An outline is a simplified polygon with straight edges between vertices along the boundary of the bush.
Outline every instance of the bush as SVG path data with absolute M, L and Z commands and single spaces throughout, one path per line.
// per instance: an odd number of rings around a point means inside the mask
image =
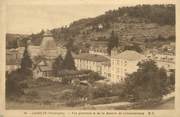
M 42 103 L 46 105 L 50 105 L 51 103 L 51 101 L 47 100 L 43 100 L 43 102 Z
M 90 104 L 94 104 L 92 105 L 101 104 L 105 104 L 117 102 L 121 101 L 123 100 L 120 100 L 119 96 L 114 96 L 112 97 L 106 97 L 94 99 L 90 101 L 87 102 Z
M 99 73 L 94 72 L 90 72 L 88 78 L 88 82 L 92 83 L 91 84 L 95 82 L 96 81 L 106 79 L 98 74 Z
M 126 78 L 124 91 L 124 95 L 132 101 L 138 101 L 140 102 L 150 100 L 156 98 L 160 98 L 168 93 L 169 93 L 167 87 L 168 89 L 168 78 L 166 72 L 166 70 L 162 68 L 158 68 L 155 62 L 151 60 L 147 61 L 143 61 L 143 62 L 138 64 L 139 68 L 137 71 L 131 74 Z
M 110 85 L 104 84 L 100 84 L 102 85 L 97 85 L 97 86 L 91 89 L 92 97 L 93 98 L 106 97 L 112 96 L 113 92 L 112 86 Z
M 69 106 L 73 107 L 79 105 L 83 103 L 81 102 L 84 102 L 79 99 L 71 98 L 70 100 L 66 101 L 66 105 Z
M 36 91 L 31 91 L 26 94 L 26 95 L 34 98 L 37 97 L 35 98 L 39 97 L 39 95 Z
M 28 88 L 28 86 L 27 82 L 22 82 L 21 84 L 20 82 L 20 88 L 21 86 L 24 90 L 24 88 Z
M 49 79 L 40 77 L 41 78 L 39 78 L 35 81 L 40 82 L 53 82 Z
M 6 98 L 9 98 L 10 100 L 10 97 L 15 97 L 13 98 L 18 97 L 19 97 L 23 95 L 24 93 L 23 89 L 19 84 L 18 82 L 13 79 L 10 78 L 6 80 Z
M 60 93 L 62 93 L 60 98 L 63 99 L 69 99 L 73 97 L 73 90 L 65 90 Z

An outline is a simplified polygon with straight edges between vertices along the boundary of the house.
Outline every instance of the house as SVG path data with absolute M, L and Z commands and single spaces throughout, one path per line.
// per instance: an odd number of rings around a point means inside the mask
M 103 56 L 99 55 L 90 54 L 86 53 L 81 53 L 83 54 L 75 55 L 74 57 L 75 61 L 75 65 L 78 70 L 90 70 L 96 72 L 101 73 L 101 64 L 105 62 L 109 61 L 109 59 Z
M 42 60 L 37 61 L 37 63 L 34 63 L 33 68 L 33 77 L 34 79 L 43 78 L 48 78 L 52 76 L 53 76 L 52 65 L 48 64 L 48 62 L 44 59 Z
M 98 29 L 103 29 L 103 25 L 102 24 L 98 24 Z
M 48 77 L 52 76 L 53 72 L 52 74 L 52 69 L 48 66 L 37 66 L 36 69 L 33 70 L 33 78 L 37 79 L 40 78 L 50 78 Z
M 127 50 L 125 51 L 111 56 L 111 81 L 114 82 L 123 82 L 126 77 L 127 74 L 130 74 L 136 71 L 137 71 L 138 68 L 137 64 L 141 61 L 145 59 L 145 56 L 135 51 Z

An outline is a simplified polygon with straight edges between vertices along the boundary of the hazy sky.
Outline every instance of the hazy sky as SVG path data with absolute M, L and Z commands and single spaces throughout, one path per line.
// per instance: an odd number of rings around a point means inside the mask
M 42 29 L 50 29 L 60 27 L 66 25 L 68 25 L 75 20 L 82 19 L 80 18 L 94 17 L 104 13 L 106 11 L 116 9 L 119 7 L 123 6 L 127 6 L 127 3 L 126 5 L 118 4 L 78 4 L 66 5 L 68 4 L 60 5 L 52 5 L 54 4 L 49 5 L 45 4 L 45 5 L 36 4 L 30 5 L 21 5 L 18 4 L 14 5 L 8 5 L 6 10 L 7 32 L 10 33 L 25 33 L 29 34 L 38 32 Z

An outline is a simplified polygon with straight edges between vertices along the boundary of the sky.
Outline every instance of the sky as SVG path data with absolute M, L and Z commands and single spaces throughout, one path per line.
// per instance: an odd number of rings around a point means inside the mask
M 45 30 L 47 29 L 51 29 L 60 27 L 66 25 L 68 25 L 74 21 L 79 19 L 91 17 L 95 17 L 102 14 L 106 11 L 116 9 L 119 7 L 126 6 L 132 6 L 137 5 L 137 3 L 131 4 L 126 4 L 118 3 L 116 4 L 113 3 L 109 4 L 42 4 L 11 4 L 7 5 L 6 10 L 6 31 L 7 33 L 11 33 L 30 34 L 40 32 L 42 28 L 43 29 Z M 154 3 L 149 3 L 152 4 Z

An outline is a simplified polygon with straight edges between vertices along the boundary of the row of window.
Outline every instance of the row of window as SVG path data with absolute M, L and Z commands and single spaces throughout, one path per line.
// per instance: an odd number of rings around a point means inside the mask
M 88 64 L 96 65 L 96 62 L 85 60 L 84 60 L 79 59 L 75 60 L 77 64 L 85 64 L 83 65 Z
M 111 63 L 115 65 L 120 65 L 127 66 L 127 61 L 121 60 L 112 60 L 112 62 Z

